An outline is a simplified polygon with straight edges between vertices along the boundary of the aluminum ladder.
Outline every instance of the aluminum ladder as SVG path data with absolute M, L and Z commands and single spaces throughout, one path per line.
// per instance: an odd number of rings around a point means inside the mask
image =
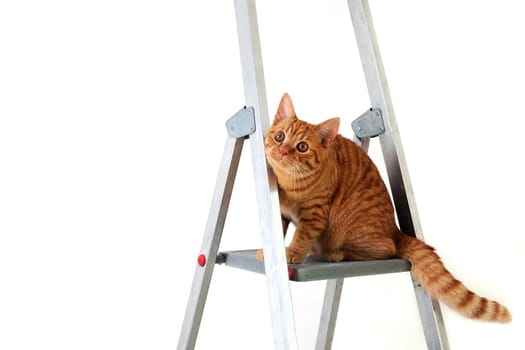
M 178 343 L 178 350 L 194 349 L 215 264 L 237 267 L 266 275 L 273 329 L 275 349 L 284 350 L 294 350 L 298 348 L 289 281 L 327 280 L 316 344 L 316 349 L 331 349 L 344 278 L 358 276 L 405 271 L 410 271 L 410 265 L 407 260 L 397 259 L 332 263 L 316 261 L 304 264 L 287 264 L 286 260 L 277 187 L 274 177 L 268 172 L 265 159 L 263 137 L 269 125 L 269 120 L 255 0 L 234 0 L 245 94 L 245 106 L 226 122 L 228 134 L 194 277 Z M 397 126 L 368 3 L 366 0 L 347 0 L 372 107 L 351 124 L 355 134 L 354 140 L 366 151 L 371 137 L 379 136 L 400 228 L 406 233 L 423 239 L 421 227 Z M 251 143 L 252 158 L 262 245 L 265 257 L 264 264 L 255 258 L 256 251 L 219 252 L 219 246 L 243 146 L 245 139 Z M 449 348 L 439 303 L 428 296 L 417 281 L 413 283 L 428 349 L 445 350 Z

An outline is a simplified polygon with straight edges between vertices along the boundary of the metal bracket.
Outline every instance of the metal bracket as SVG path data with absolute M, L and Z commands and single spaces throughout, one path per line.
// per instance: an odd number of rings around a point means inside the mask
M 372 138 L 380 135 L 385 132 L 385 128 L 382 116 L 382 111 L 378 108 L 371 108 L 356 119 L 351 123 L 352 128 L 355 134 L 359 139 Z
M 252 106 L 248 107 L 245 106 L 234 115 L 226 121 L 226 126 L 227 130 L 230 137 L 237 139 L 237 138 L 246 137 L 255 132 L 256 128 L 254 108 Z

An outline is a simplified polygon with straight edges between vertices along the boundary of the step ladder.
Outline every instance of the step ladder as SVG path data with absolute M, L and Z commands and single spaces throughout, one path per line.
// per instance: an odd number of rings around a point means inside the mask
M 316 349 L 331 349 L 344 279 L 348 277 L 410 271 L 409 261 L 396 259 L 331 263 L 319 261 L 313 261 L 303 264 L 287 264 L 286 260 L 277 187 L 274 177 L 268 172 L 265 159 L 263 138 L 269 122 L 255 0 L 234 0 L 245 93 L 245 106 L 225 123 L 228 134 L 200 252 L 177 348 L 181 350 L 194 349 L 215 264 L 222 264 L 264 274 L 266 277 L 274 336 L 275 350 L 298 350 L 289 281 L 302 281 L 327 280 L 316 344 Z M 369 7 L 366 0 L 348 0 L 349 7 L 372 107 L 351 124 L 355 134 L 354 140 L 366 151 L 372 137 L 379 136 L 400 228 L 406 233 L 423 239 L 422 232 L 385 75 L 376 39 Z M 250 140 L 262 244 L 265 258 L 264 263 L 257 260 L 255 250 L 224 252 L 219 253 L 219 246 L 240 158 L 245 140 Z M 412 282 L 414 288 L 428 349 L 444 350 L 449 348 L 439 303 L 428 296 L 416 280 Z

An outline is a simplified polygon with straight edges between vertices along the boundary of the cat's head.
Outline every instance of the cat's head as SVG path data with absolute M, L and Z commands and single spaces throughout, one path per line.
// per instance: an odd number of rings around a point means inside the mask
M 297 118 L 290 96 L 284 93 L 280 103 L 272 125 L 268 130 L 265 137 L 265 151 L 267 160 L 269 164 L 276 173 L 305 176 L 318 170 L 330 149 L 333 141 L 337 134 L 339 126 L 339 118 L 333 118 L 316 125 L 308 123 Z

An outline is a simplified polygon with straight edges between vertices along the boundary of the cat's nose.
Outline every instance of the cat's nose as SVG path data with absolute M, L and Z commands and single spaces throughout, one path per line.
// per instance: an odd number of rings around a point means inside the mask
M 279 151 L 279 152 L 281 156 L 282 157 L 288 155 L 288 151 L 284 148 L 280 148 Z

